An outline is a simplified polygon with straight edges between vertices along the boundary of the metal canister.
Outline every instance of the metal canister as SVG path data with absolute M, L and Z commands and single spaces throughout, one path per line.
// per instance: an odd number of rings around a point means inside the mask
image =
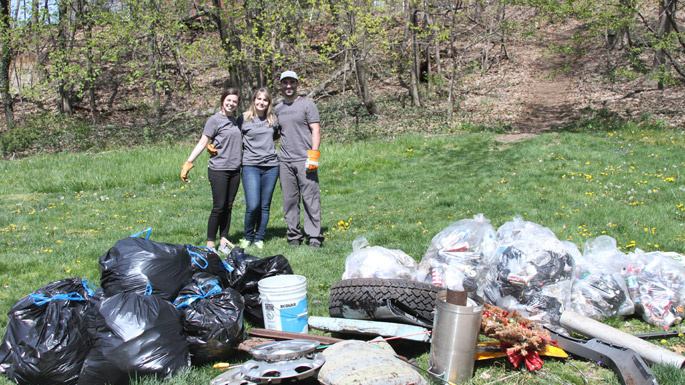
M 431 373 L 449 382 L 460 383 L 467 381 L 472 377 L 475 360 L 475 355 L 483 308 L 482 300 L 469 298 L 465 306 L 451 304 L 446 302 L 447 290 L 443 290 L 438 293 L 432 334 L 429 367 Z

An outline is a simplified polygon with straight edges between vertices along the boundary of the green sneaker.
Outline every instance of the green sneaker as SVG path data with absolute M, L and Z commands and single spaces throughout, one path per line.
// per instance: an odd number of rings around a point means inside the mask
M 263 249 L 264 245 L 264 242 L 260 240 L 253 243 L 252 246 L 253 246 L 259 249 Z
M 245 249 L 250 246 L 250 244 L 251 242 L 243 238 L 244 239 L 240 239 L 237 245 L 237 247 L 244 249 Z

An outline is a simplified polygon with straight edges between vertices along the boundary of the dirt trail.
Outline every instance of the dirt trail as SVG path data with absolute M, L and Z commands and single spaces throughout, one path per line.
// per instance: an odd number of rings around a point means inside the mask
M 535 134 L 542 131 L 556 129 L 569 123 L 572 118 L 577 115 L 579 107 L 578 93 L 574 89 L 574 79 L 566 74 L 567 59 L 562 54 L 550 53 L 540 44 L 535 52 L 529 52 L 520 56 L 523 62 L 522 68 L 527 69 L 529 83 L 521 86 L 519 103 L 523 106 L 518 117 L 512 125 L 516 131 Z M 547 34 L 545 45 L 557 43 L 569 40 L 570 32 L 562 33 Z
M 615 66 L 626 65 L 623 52 L 615 51 L 608 60 L 606 48 L 587 45 L 576 47 L 583 55 L 550 51 L 551 46 L 563 46 L 573 41 L 570 37 L 584 26 L 568 22 L 561 27 L 539 29 L 536 39 L 522 39 L 513 41 L 512 55 L 496 76 L 482 81 L 483 87 L 494 90 L 492 98 L 497 101 L 488 106 L 485 113 L 480 113 L 481 97 L 465 103 L 475 115 L 487 122 L 508 122 L 511 131 L 497 140 L 509 142 L 536 135 L 544 131 L 556 130 L 580 119 L 593 119 L 595 111 L 601 111 L 619 119 L 637 119 L 646 114 L 657 120 L 661 120 L 674 128 L 685 127 L 685 106 L 684 87 L 673 86 L 659 91 L 650 76 L 642 76 L 628 82 L 610 82 L 605 75 L 609 59 Z
M 574 116 L 574 104 L 570 99 L 571 89 L 569 81 L 565 79 L 557 80 L 550 80 L 546 79 L 532 83 L 522 102 L 523 106 L 523 110 L 521 115 L 517 121 L 513 124 L 517 131 L 529 133 L 538 133 L 541 131 L 556 129 L 569 123 Z

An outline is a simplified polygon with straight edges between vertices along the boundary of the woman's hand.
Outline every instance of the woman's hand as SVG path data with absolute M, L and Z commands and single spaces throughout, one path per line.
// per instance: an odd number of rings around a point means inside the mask
M 206 148 L 211 157 L 215 156 L 219 153 L 218 152 L 215 147 L 212 143 L 208 143 L 206 146 Z

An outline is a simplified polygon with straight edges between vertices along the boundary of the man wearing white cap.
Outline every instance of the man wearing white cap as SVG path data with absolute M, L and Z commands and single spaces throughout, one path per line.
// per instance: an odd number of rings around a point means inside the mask
M 285 99 L 274 108 L 280 127 L 279 175 L 282 193 L 283 211 L 287 227 L 286 239 L 292 247 L 298 247 L 307 236 L 309 248 L 320 248 L 324 239 L 321 229 L 321 205 L 318 174 L 318 166 L 320 138 L 320 122 L 318 109 L 314 101 L 298 96 L 297 89 L 300 80 L 294 71 L 284 71 L 280 77 L 280 86 Z M 304 211 L 304 235 L 300 226 L 300 197 Z

